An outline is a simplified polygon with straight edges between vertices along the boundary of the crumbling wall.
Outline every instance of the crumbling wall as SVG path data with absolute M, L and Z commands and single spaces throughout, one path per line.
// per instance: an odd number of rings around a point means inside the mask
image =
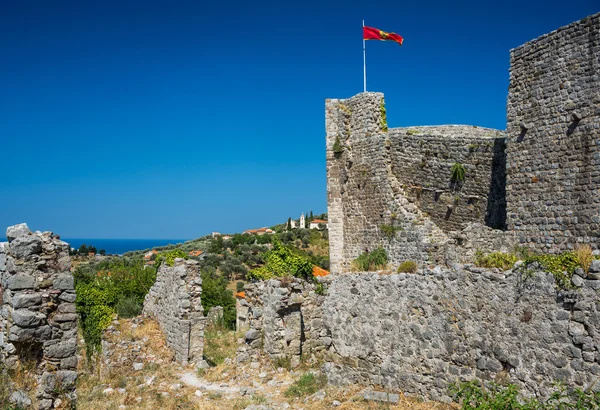
M 507 117 L 507 206 L 508 228 L 515 231 L 521 242 L 529 247 L 542 251 L 554 252 L 571 248 L 578 242 L 590 243 L 594 248 L 599 248 L 600 213 L 600 58 L 600 12 L 545 35 L 510 51 L 510 80 Z
M 541 272 L 501 272 L 457 265 L 453 270 L 437 267 L 421 275 L 364 273 L 334 277 L 322 306 L 324 323 L 332 341 L 327 352 L 325 368 L 329 381 L 334 384 L 351 384 L 376 385 L 438 400 L 448 399 L 448 386 L 453 382 L 474 379 L 510 381 L 520 386 L 527 395 L 548 396 L 555 381 L 583 388 L 599 389 L 597 382 L 600 371 L 600 312 L 598 302 L 600 283 L 600 261 L 595 261 L 588 279 L 575 275 L 573 282 L 579 289 L 572 291 L 556 291 L 552 274 Z
M 37 409 L 49 409 L 67 401 L 75 404 L 75 385 L 77 377 L 77 317 L 74 303 L 76 298 L 73 276 L 70 271 L 69 245 L 50 232 L 31 232 L 25 223 L 7 228 L 6 236 L 9 242 L 0 244 L 0 360 L 9 370 L 23 367 L 34 369 L 37 385 L 36 391 L 21 392 L 15 396 L 22 406 L 31 400 Z
M 205 319 L 201 302 L 202 282 L 197 261 L 177 258 L 172 267 L 163 262 L 158 269 L 156 281 L 146 296 L 144 303 L 143 313 L 157 320 L 166 337 L 167 344 L 175 353 L 175 359 L 182 364 L 192 363 L 197 365 L 202 360 L 204 336 Z
M 243 313 L 248 320 L 249 329 L 245 334 L 245 344 L 238 349 L 237 361 L 242 362 L 250 360 L 260 352 L 264 351 L 273 359 L 289 359 L 292 366 L 297 366 L 303 357 L 309 359 L 325 349 L 330 341 L 324 328 L 321 307 L 324 297 L 316 293 L 315 284 L 297 278 L 289 279 L 285 278 L 247 284 L 245 288 L 245 304 L 248 310 Z

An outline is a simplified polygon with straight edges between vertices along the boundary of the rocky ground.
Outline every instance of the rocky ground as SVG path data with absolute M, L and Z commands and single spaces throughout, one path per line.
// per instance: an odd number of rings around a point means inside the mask
M 224 409 L 239 410 L 298 409 L 310 410 L 327 408 L 348 409 L 409 409 L 422 410 L 435 409 L 446 410 L 454 407 L 439 403 L 424 402 L 399 395 L 389 395 L 365 390 L 360 387 L 337 388 L 326 385 L 318 369 L 305 364 L 291 371 L 283 368 L 275 368 L 271 361 L 264 357 L 257 361 L 241 365 L 237 364 L 234 357 L 237 345 L 237 336 L 232 332 L 213 332 L 208 349 L 216 362 L 222 362 L 217 366 L 198 372 L 191 367 L 183 367 L 174 362 L 172 353 L 166 348 L 165 341 L 155 321 L 138 318 L 130 320 L 115 320 L 107 332 L 103 346 L 103 354 L 90 366 L 85 365 L 86 360 L 82 357 L 78 390 L 78 408 L 84 410 L 135 409 Z M 379 402 L 389 397 L 398 403 Z

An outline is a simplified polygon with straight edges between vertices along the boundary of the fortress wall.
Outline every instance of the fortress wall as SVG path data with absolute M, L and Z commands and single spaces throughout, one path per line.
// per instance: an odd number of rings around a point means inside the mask
M 69 245 L 50 232 L 31 232 L 25 223 L 7 228 L 6 236 L 9 242 L 0 243 L 0 371 L 7 369 L 15 371 L 20 367 L 34 365 L 37 375 L 34 371 L 36 388 L 31 391 L 14 391 L 22 386 L 11 385 L 13 404 L 38 409 L 49 409 L 66 402 L 76 406 L 77 354 L 77 316 L 75 306 L 76 297 L 73 277 L 70 271 Z
M 554 252 L 571 248 L 578 242 L 590 243 L 594 249 L 600 247 L 600 23 L 600 12 L 552 32 L 512 50 L 510 54 L 510 81 L 507 118 L 507 206 L 508 228 L 514 230 L 522 243 L 541 251 Z
M 198 363 L 202 360 L 205 322 L 201 301 L 202 283 L 197 261 L 177 258 L 171 268 L 164 261 L 158 269 L 156 281 L 146 296 L 144 303 L 143 314 L 156 319 L 165 335 L 167 344 L 175 353 L 175 359 L 182 364 L 193 363 Z
M 326 331 L 330 338 L 325 367 L 329 382 L 338 385 L 378 385 L 389 391 L 399 391 L 439 400 L 448 400 L 448 388 L 451 383 L 473 379 L 509 381 L 520 386 L 526 395 L 548 396 L 555 381 L 582 388 L 600 389 L 597 380 L 600 375 L 600 314 L 597 296 L 600 280 L 586 280 L 576 276 L 577 290 L 556 292 L 553 275 L 542 272 L 528 273 L 508 271 L 503 273 L 466 266 L 456 266 L 455 270 L 437 267 L 422 274 L 403 274 L 381 275 L 376 272 L 333 276 L 321 308 Z M 600 263 L 593 265 L 594 278 L 600 278 Z
M 443 126 L 415 127 L 393 129 L 388 133 L 391 144 L 390 155 L 394 177 L 402 186 L 406 196 L 418 206 L 420 210 L 426 212 L 439 227 L 446 231 L 463 229 L 469 222 L 478 222 L 496 228 L 503 228 L 505 223 L 505 199 L 504 188 L 505 174 L 504 133 L 500 131 L 481 127 L 457 125 Z M 451 177 L 451 168 L 455 162 L 462 164 L 465 170 L 464 181 L 453 181 Z
M 351 261 L 365 251 L 371 251 L 380 246 L 385 248 L 393 268 L 405 260 L 443 263 L 449 255 L 444 248 L 449 241 L 448 232 L 453 229 L 461 229 L 472 222 L 488 223 L 494 226 L 502 226 L 504 221 L 504 149 L 502 132 L 483 128 L 464 126 L 417 127 L 409 129 L 388 129 L 383 95 L 379 93 L 362 93 L 345 100 L 326 100 L 327 184 L 331 271 L 337 273 L 351 270 Z M 466 170 L 465 182 L 452 186 L 450 179 L 450 167 L 456 162 L 462 162 Z M 337 139 L 342 148 L 341 152 L 333 152 Z

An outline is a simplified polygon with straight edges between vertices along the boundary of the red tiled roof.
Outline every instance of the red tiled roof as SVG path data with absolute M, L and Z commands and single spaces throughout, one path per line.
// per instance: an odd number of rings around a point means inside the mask
M 195 257 L 199 256 L 205 252 L 201 250 L 193 250 L 188 253 L 189 256 Z
M 310 222 L 311 223 L 327 223 L 329 222 L 325 220 L 315 219 Z

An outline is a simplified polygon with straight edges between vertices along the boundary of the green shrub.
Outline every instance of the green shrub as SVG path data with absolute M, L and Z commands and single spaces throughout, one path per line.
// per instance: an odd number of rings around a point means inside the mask
M 215 306 L 219 306 L 223 307 L 223 318 L 224 326 L 230 329 L 235 329 L 236 317 L 236 302 L 234 297 L 232 291 L 226 288 L 229 282 L 226 278 L 213 269 L 208 268 L 201 271 L 202 283 L 202 291 L 201 300 L 205 315 L 207 315 L 211 308 Z
M 171 251 L 157 255 L 155 263 L 157 270 L 162 262 L 166 263 L 170 267 L 174 266 L 174 262 L 176 258 L 188 259 L 189 257 L 188 253 L 180 249 L 176 249 Z
M 340 154 L 342 153 L 344 149 L 338 136 L 337 135 L 333 146 L 333 150 L 334 154 Z
M 120 318 L 130 318 L 135 317 L 141 314 L 143 307 L 143 303 L 140 303 L 138 299 L 134 296 L 129 296 L 120 297 L 115 306 L 116 312 Z
M 547 400 L 527 399 L 522 398 L 518 387 L 513 384 L 502 386 L 494 383 L 484 386 L 480 381 L 470 381 L 450 386 L 450 394 L 461 406 L 462 410 L 579 410 L 600 409 L 600 392 L 586 392 L 578 388 L 574 389 L 567 389 L 559 384 Z
M 379 226 L 379 229 L 386 238 L 390 241 L 396 237 L 397 232 L 401 231 L 404 229 L 402 227 L 398 226 L 383 224 Z
M 464 181 L 465 175 L 465 170 L 464 166 L 460 163 L 456 162 L 452 165 L 451 170 L 451 181 L 454 182 L 460 182 Z
M 276 277 L 292 276 L 307 279 L 312 279 L 312 267 L 313 265 L 309 259 L 292 251 L 281 243 L 277 238 L 273 238 L 273 249 L 265 253 L 263 257 L 265 264 L 261 267 L 252 270 L 247 274 L 247 279 L 262 280 L 267 280 Z
M 582 266 L 581 265 L 577 256 L 574 252 L 567 252 L 560 254 L 553 254 L 535 255 L 531 256 L 524 261 L 524 266 L 528 268 L 532 263 L 536 262 L 546 271 L 554 275 L 556 282 L 556 287 L 559 289 L 570 289 L 573 287 L 571 280 L 575 269 Z
M 312 373 L 305 373 L 287 389 L 284 393 L 286 397 L 304 397 L 316 393 L 319 389 L 325 385 L 327 381 L 324 375 L 320 374 L 316 375 Z
M 400 273 L 416 273 L 418 268 L 416 262 L 412 261 L 403 261 L 398 268 L 397 272 Z
M 488 268 L 497 268 L 505 270 L 511 269 L 517 261 L 517 257 L 515 255 L 501 252 L 496 252 L 487 254 L 477 251 L 475 255 L 475 262 L 476 266 Z
M 373 271 L 383 269 L 387 266 L 388 258 L 387 252 L 383 248 L 379 247 L 371 252 L 366 252 L 362 254 L 353 261 L 352 264 L 355 271 Z
M 112 316 L 120 310 L 127 315 L 133 315 L 136 310 L 141 310 L 145 296 L 156 280 L 156 271 L 153 267 L 145 266 L 142 258 L 110 258 L 98 263 L 91 263 L 78 266 L 74 273 L 76 292 L 76 309 L 78 313 L 89 359 L 100 350 L 101 336 L 104 329 L 109 326 L 112 320 Z
M 236 291 L 239 292 L 243 291 L 245 286 L 244 282 L 238 281 L 236 284 Z

